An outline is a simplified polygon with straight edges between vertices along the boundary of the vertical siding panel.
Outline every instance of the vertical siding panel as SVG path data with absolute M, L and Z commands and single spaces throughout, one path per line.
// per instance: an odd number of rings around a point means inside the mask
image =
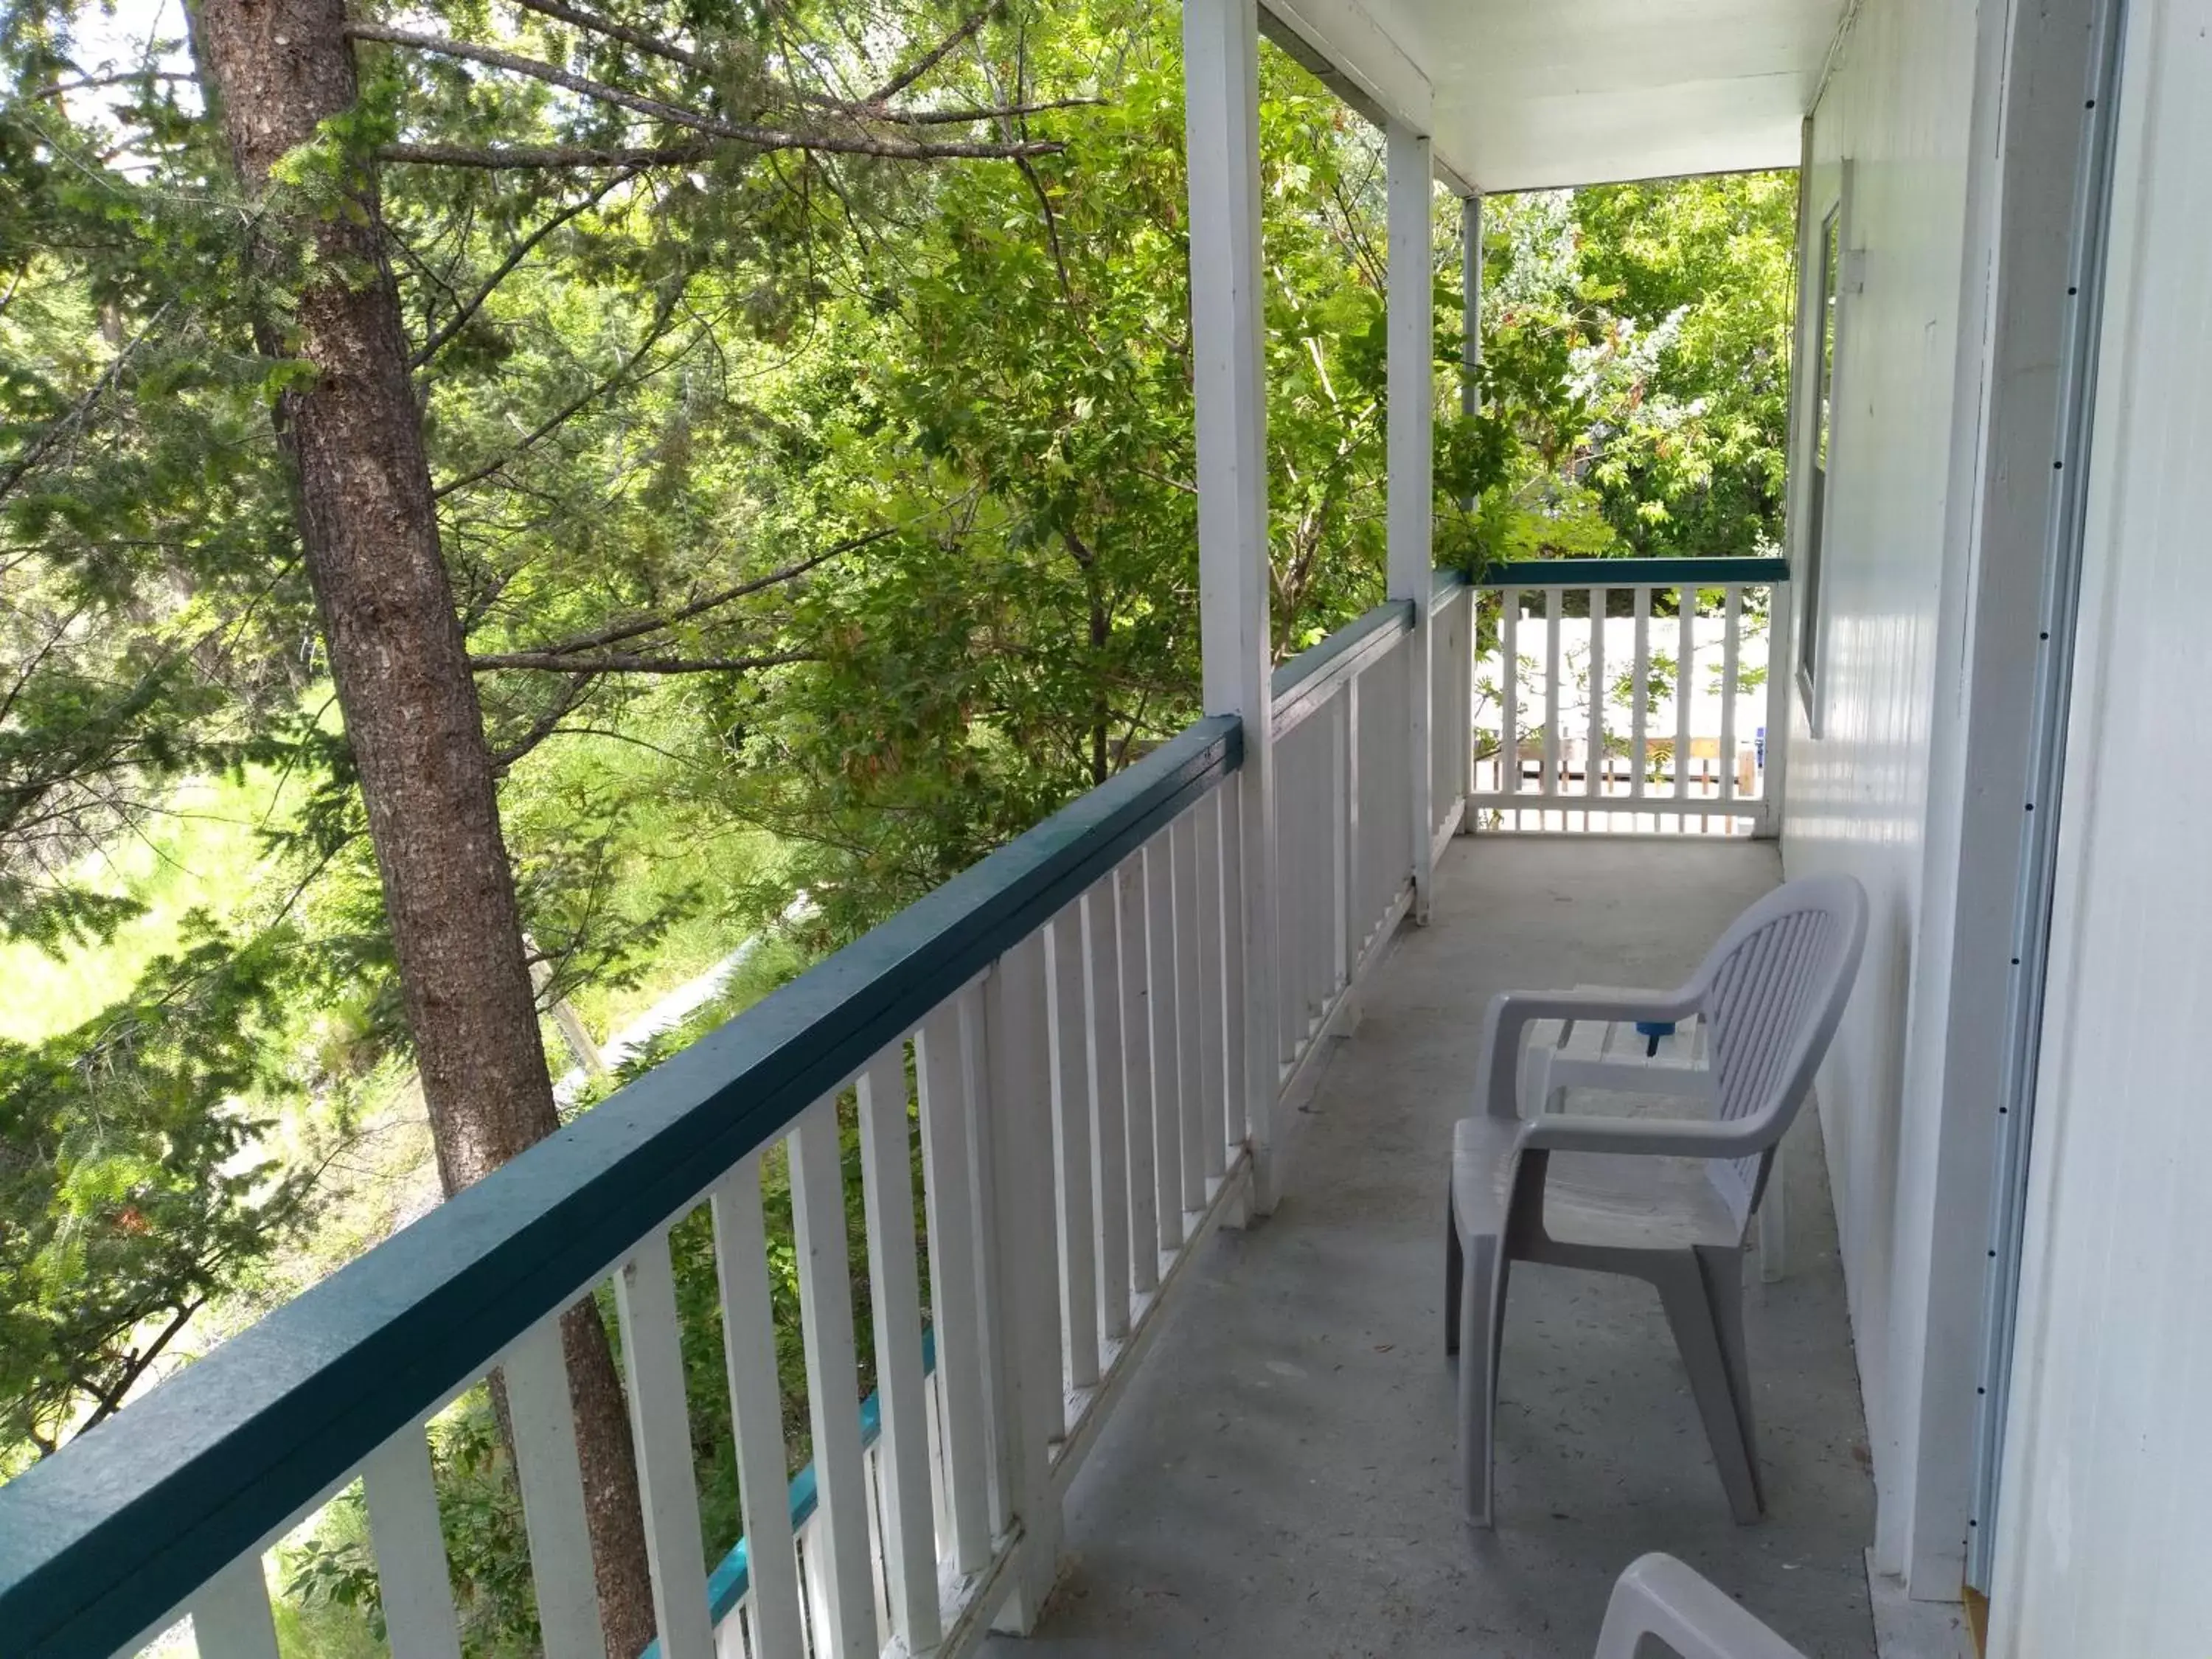
M 2212 273 L 2203 252 L 2212 226 L 2212 21 L 2203 5 L 2146 0 L 2130 8 L 2107 304 L 2094 439 L 2082 611 L 2068 750 L 2043 1054 L 2039 1068 L 2020 1328 L 1999 1530 L 1992 1651 L 2008 1659 L 2201 1653 L 2212 1623 L 2212 1577 L 2194 1568 L 2211 1556 L 2212 1322 L 2203 1313 L 2212 1276 L 2212 1234 L 2203 1224 L 2203 1173 L 2212 1162 L 2203 1032 L 2212 995 L 2212 887 L 2201 868 L 2212 815 L 2212 769 L 2178 750 L 2175 736 L 2205 726 L 2204 619 L 2212 614 Z

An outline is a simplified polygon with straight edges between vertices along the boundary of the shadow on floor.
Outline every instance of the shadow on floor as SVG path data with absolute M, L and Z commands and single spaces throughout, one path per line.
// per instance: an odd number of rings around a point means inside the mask
M 1683 1556 L 1818 1659 L 1863 1659 L 1875 1651 L 1863 1557 L 1874 1516 L 1862 1414 L 1815 1114 L 1802 1113 L 1789 1145 L 1791 1274 L 1781 1284 L 1750 1287 L 1747 1313 L 1769 1516 L 1752 1528 L 1733 1525 L 1656 1296 L 1643 1285 L 1553 1268 L 1516 1267 L 1504 1342 L 1497 1532 L 1475 1535 L 1461 1522 L 1453 1451 L 1453 1371 L 1440 1349 L 1444 1171 L 1452 1120 L 1469 1110 L 1481 1008 L 1500 988 L 1676 983 L 1737 911 L 1780 878 L 1771 845 L 1735 840 L 1494 839 L 1457 842 L 1440 869 L 1431 927 L 1407 929 L 1369 987 L 1363 1024 L 1337 1050 L 1292 1133 L 1285 1197 L 1274 1216 L 1248 1233 L 1221 1233 L 1194 1262 L 1184 1294 L 1069 1496 L 1064 1577 L 1036 1637 L 991 1643 L 994 1656 L 1468 1656 L 1470 1659 L 1587 1659 L 1613 1577 L 1638 1553 L 1657 1547 Z

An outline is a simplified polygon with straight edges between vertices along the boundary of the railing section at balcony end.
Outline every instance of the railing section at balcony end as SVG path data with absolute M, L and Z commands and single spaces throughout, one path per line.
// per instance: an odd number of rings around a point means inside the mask
M 1780 557 L 1540 561 L 1496 566 L 1482 578 L 1480 614 L 1487 646 L 1474 662 L 1475 762 L 1469 809 L 1483 830 L 1778 833 L 1788 725 L 1787 674 L 1769 672 L 1790 637 L 1788 563 Z

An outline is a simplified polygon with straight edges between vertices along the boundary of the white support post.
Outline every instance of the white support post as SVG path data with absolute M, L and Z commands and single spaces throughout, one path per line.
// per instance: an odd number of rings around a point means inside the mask
M 1431 545 L 1433 383 L 1431 145 L 1429 138 L 1394 120 L 1387 131 L 1388 258 L 1387 374 L 1388 566 L 1389 597 L 1411 600 L 1415 616 L 1407 664 L 1414 916 L 1424 926 L 1429 919 L 1432 866 L 1431 611 L 1434 581 Z
M 1244 1114 L 1253 1159 L 1255 1208 L 1272 1212 L 1280 1180 L 1273 1158 L 1277 1077 L 1277 886 L 1269 671 L 1271 665 L 1258 121 L 1256 0 L 1187 0 L 1183 12 L 1204 704 L 1207 714 L 1240 716 L 1245 748 L 1239 789 L 1244 979 Z
M 1462 199 L 1462 263 L 1463 327 L 1461 407 L 1462 416 L 1473 416 L 1480 410 L 1480 305 L 1482 289 L 1482 196 L 1472 193 Z
M 1462 199 L 1462 329 L 1461 407 L 1462 416 L 1471 417 L 1480 410 L 1481 302 L 1483 283 L 1482 196 L 1473 192 Z M 1473 757 L 1472 703 L 1474 659 L 1479 640 L 1480 589 L 1473 590 L 1466 595 L 1462 638 L 1455 666 L 1456 710 L 1465 714 L 1467 723 L 1459 746 L 1459 793 L 1464 802 L 1459 823 L 1459 834 L 1474 834 L 1480 817 L 1470 805 L 1475 785 Z M 1478 504 L 1471 495 L 1463 505 L 1472 514 Z

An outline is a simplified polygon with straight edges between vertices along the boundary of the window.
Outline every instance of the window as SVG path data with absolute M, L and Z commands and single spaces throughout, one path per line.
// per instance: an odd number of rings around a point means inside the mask
M 1812 732 L 1819 736 L 1821 719 L 1820 692 L 1824 661 L 1822 577 L 1841 267 L 1843 204 L 1840 198 L 1822 220 L 1818 242 L 1819 313 L 1814 319 L 1816 375 L 1810 460 L 1811 477 L 1805 498 L 1807 518 L 1799 569 L 1795 573 L 1798 616 L 1797 682 Z
M 1817 732 L 1824 654 L 1822 581 L 1842 258 L 1842 202 L 1838 200 L 1824 218 L 1819 235 L 1819 310 L 1815 319 L 1815 377 L 1810 488 L 1807 496 L 1808 520 L 1798 580 L 1800 614 L 1798 681 L 1808 714 Z

